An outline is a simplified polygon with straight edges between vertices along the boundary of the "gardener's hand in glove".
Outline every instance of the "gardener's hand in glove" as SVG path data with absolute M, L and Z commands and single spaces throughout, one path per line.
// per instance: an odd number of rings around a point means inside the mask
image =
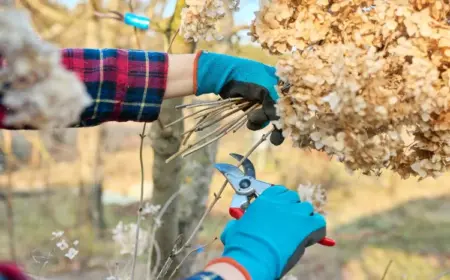
M 197 57 L 195 62 L 198 67 L 194 71 L 196 86 L 194 86 L 196 96 L 208 93 L 214 93 L 218 94 L 223 98 L 242 97 L 249 101 L 255 101 L 262 104 L 262 108 L 255 111 L 249 114 L 249 120 L 246 126 L 251 130 L 258 130 L 264 128 L 271 121 L 279 119 L 276 113 L 274 105 L 278 97 L 275 87 L 279 81 L 275 73 L 275 68 L 255 61 L 221 54 L 205 52 L 200 52 Z M 275 145 L 280 145 L 284 139 L 280 130 L 275 130 L 271 135 L 270 141 Z
M 297 193 L 280 186 L 275 186 L 268 189 L 250 205 L 241 219 L 230 221 L 226 227 L 221 237 L 224 247 L 222 258 L 213 261 L 208 267 L 223 263 L 230 264 L 246 275 L 245 279 L 262 280 L 272 280 L 280 278 L 295 265 L 304 253 L 306 247 L 313 245 L 326 236 L 326 222 L 322 215 L 314 213 L 312 204 L 305 202 L 301 202 Z M 228 279 L 228 271 L 223 276 Z

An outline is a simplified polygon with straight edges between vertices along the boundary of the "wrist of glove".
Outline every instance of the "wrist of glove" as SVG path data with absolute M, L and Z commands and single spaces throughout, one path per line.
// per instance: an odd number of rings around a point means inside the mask
M 248 101 L 262 104 L 261 108 L 254 111 L 248 115 L 247 128 L 253 131 L 263 129 L 272 121 L 280 119 L 276 114 L 275 104 L 278 97 L 275 87 L 278 83 L 278 79 L 275 73 L 275 68 L 255 61 L 226 55 L 206 52 L 199 52 L 196 59 L 195 83 L 196 95 L 200 95 L 208 93 L 214 93 L 219 95 L 224 99 L 236 97 L 242 97 Z M 274 145 L 280 145 L 284 140 L 281 130 L 276 129 L 271 135 L 270 140 Z
M 234 259 L 248 271 L 252 279 L 259 280 L 267 280 L 280 279 L 294 266 L 303 255 L 306 248 L 320 241 L 326 234 L 326 224 L 322 215 L 314 213 L 313 206 L 307 202 L 301 202 L 297 193 L 280 186 L 274 186 L 267 190 L 251 204 L 241 219 L 232 221 L 227 225 L 221 237 L 224 247 L 223 257 Z

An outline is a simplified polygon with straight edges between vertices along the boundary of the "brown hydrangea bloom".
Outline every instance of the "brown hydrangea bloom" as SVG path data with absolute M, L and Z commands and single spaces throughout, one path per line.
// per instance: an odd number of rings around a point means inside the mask
M 327 198 L 326 193 L 323 188 L 319 185 L 307 184 L 300 184 L 297 189 L 300 199 L 300 201 L 305 202 L 309 202 L 313 205 L 315 212 L 322 214 L 326 214 L 325 207 L 327 202 Z
M 274 0 L 259 13 L 253 23 L 252 36 L 265 48 L 274 53 L 292 52 L 285 58 L 280 59 L 277 68 L 278 77 L 292 85 L 288 92 L 282 93 L 276 108 L 281 118 L 277 124 L 294 142 L 297 147 L 309 147 L 326 152 L 344 162 L 350 170 L 360 170 L 365 174 L 379 174 L 384 167 L 396 171 L 404 178 L 413 175 L 421 178 L 438 176 L 449 169 L 450 159 L 450 39 L 450 27 L 447 22 L 447 15 L 450 10 L 449 4 L 441 0 L 353 1 L 314 1 Z M 302 22 L 309 22 L 307 28 L 300 27 Z
M 196 42 L 201 39 L 209 41 L 222 38 L 217 31 L 217 22 L 225 16 L 225 5 L 223 0 L 186 0 L 186 6 L 181 13 L 181 22 L 180 31 L 186 40 Z M 231 10 L 238 10 L 239 0 L 233 0 L 229 3 Z

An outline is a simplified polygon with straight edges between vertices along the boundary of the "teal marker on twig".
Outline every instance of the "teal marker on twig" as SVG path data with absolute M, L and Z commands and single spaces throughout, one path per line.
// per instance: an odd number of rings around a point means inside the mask
M 128 25 L 141 29 L 145 30 L 149 29 L 150 21 L 150 19 L 144 16 L 140 16 L 132 13 L 125 13 L 124 18 L 124 22 Z

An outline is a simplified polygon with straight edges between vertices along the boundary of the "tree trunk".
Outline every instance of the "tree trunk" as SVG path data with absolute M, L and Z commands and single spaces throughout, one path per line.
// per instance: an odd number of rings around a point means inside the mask
M 179 190 L 180 186 L 180 176 L 182 165 L 182 161 L 179 157 L 166 164 L 165 161 L 179 149 L 181 142 L 184 126 L 181 121 L 179 124 L 174 126 L 169 129 L 162 129 L 158 123 L 153 123 L 150 132 L 150 137 L 154 155 L 152 172 L 153 176 L 153 187 L 152 204 L 157 205 L 164 205 L 171 196 Z M 162 218 L 162 224 L 156 233 L 156 241 L 159 246 L 162 260 L 168 259 L 178 235 L 178 207 L 177 198 L 170 205 Z M 181 112 L 173 108 L 176 106 L 182 104 L 182 99 L 173 99 L 164 101 L 159 118 L 165 124 L 169 123 L 182 116 Z
M 15 262 L 17 261 L 16 246 L 15 229 L 14 216 L 13 203 L 12 198 L 13 200 L 12 190 L 13 186 L 12 185 L 12 175 L 10 170 L 8 168 L 7 173 L 8 180 L 7 185 L 7 196 L 5 201 L 6 205 L 7 223 L 7 228 L 9 239 L 9 249 L 11 261 Z
M 5 202 L 6 209 L 7 223 L 7 229 L 9 241 L 9 249 L 10 257 L 13 262 L 17 261 L 16 247 L 15 226 L 14 219 L 13 196 L 13 186 L 12 173 L 18 164 L 13 152 L 13 142 L 12 133 L 8 131 L 5 131 L 2 136 L 3 136 L 2 151 L 5 158 L 5 169 L 7 174 L 7 178 L 6 189 L 7 194 Z
M 106 128 L 103 124 L 97 131 L 97 146 L 94 163 L 94 179 L 92 191 L 92 201 L 91 210 L 96 233 L 99 238 L 104 238 L 105 236 L 106 224 L 104 214 L 104 207 L 102 199 L 103 197 L 103 192 L 104 172 L 106 137 L 107 135 Z
M 154 186 L 152 200 L 152 204 L 157 205 L 164 205 L 169 198 L 180 189 L 181 183 L 182 164 L 183 162 L 181 158 L 177 158 L 166 164 L 165 161 L 180 148 L 184 126 L 183 121 L 167 129 L 162 129 L 160 123 L 154 122 L 151 127 L 150 135 L 151 143 L 154 152 L 153 171 L 153 182 Z M 169 257 L 179 233 L 179 209 L 178 198 L 170 205 L 162 219 L 162 224 L 156 234 L 156 241 L 159 245 L 163 262 Z M 175 110 L 175 106 L 182 104 L 183 98 L 164 100 L 159 119 L 164 125 L 182 117 L 182 110 Z M 180 24 L 180 18 L 181 10 L 185 5 L 185 1 L 178 1 L 173 16 L 168 25 L 166 36 L 166 43 L 170 42 L 172 37 Z M 195 44 L 185 42 L 181 35 L 176 37 L 171 48 L 172 53 L 193 53 L 195 49 Z
M 181 210 L 179 218 L 179 227 L 180 233 L 185 237 L 189 236 L 197 225 L 206 209 L 209 190 L 214 170 L 213 164 L 214 164 L 217 152 L 218 142 L 216 142 L 198 151 L 187 158 L 183 168 L 183 176 L 184 174 L 186 188 L 189 192 L 180 197 L 179 206 Z M 185 260 L 179 272 L 179 278 L 185 278 L 192 274 L 192 268 L 196 258 L 196 255 L 192 255 Z M 197 135 L 200 137 L 215 129 L 218 126 L 211 126 Z

